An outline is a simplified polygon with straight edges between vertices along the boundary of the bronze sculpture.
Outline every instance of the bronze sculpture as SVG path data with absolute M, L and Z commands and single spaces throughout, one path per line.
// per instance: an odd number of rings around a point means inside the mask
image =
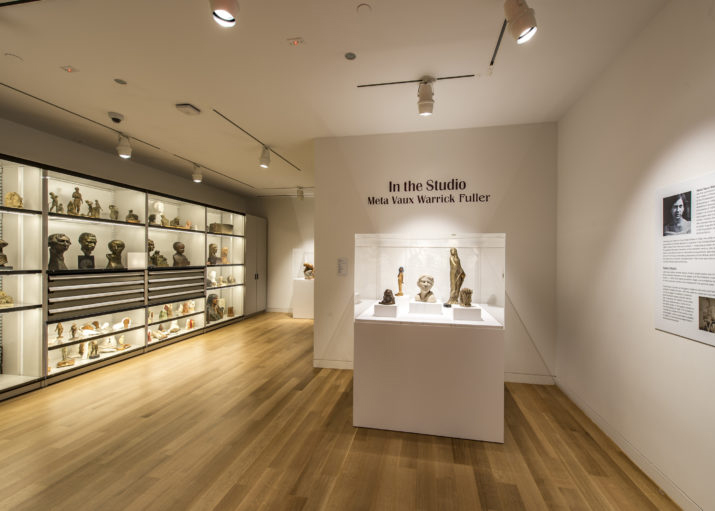
M 459 299 L 459 305 L 466 307 L 472 307 L 472 301 L 471 303 L 472 295 L 473 291 L 468 288 L 462 288 L 460 292 Z
M 48 238 L 48 242 L 50 257 L 48 264 L 48 270 L 50 271 L 67 270 L 68 269 L 64 261 L 64 254 L 69 248 L 71 244 L 69 237 L 61 233 L 50 234 Z
M 111 251 L 106 256 L 108 260 L 107 269 L 124 269 L 122 262 L 122 253 L 125 247 L 125 243 L 120 240 L 113 240 L 108 243 L 108 249 Z
M 8 261 L 7 257 L 3 252 L 4 248 L 8 246 L 8 244 L 5 240 L 1 239 L 0 240 L 0 267 L 2 267 L 5 269 L 10 269 L 13 267 L 5 267 Z
M 90 254 L 95 249 L 97 242 L 96 236 L 92 233 L 85 232 L 80 234 L 78 239 L 82 251 L 84 255 L 78 255 L 78 268 L 83 269 L 90 269 L 95 268 L 94 256 Z
M 208 264 L 210 265 L 214 265 L 218 264 L 220 260 L 217 254 L 218 250 L 218 246 L 216 244 L 212 243 L 210 244 L 209 245 L 209 249 Z
M 450 248 L 450 296 L 446 304 L 453 305 L 458 303 L 460 290 L 465 278 L 466 274 L 462 268 L 460 260 L 456 248 Z
M 384 292 L 383 299 L 379 303 L 379 304 L 384 305 L 395 305 L 395 298 L 392 290 L 387 288 Z
M 398 282 L 398 293 L 394 296 L 402 296 L 404 295 L 402 290 L 404 279 L 404 268 L 400 265 L 398 272 L 397 278 Z
M 173 249 L 175 250 L 175 254 L 173 254 L 173 267 L 183 267 L 190 266 L 190 262 L 188 258 L 184 254 L 185 247 L 184 243 L 178 241 L 173 244 Z

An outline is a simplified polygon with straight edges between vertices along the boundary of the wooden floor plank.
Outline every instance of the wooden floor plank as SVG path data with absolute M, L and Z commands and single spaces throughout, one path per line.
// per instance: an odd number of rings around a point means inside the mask
M 611 509 L 678 509 L 557 387 L 507 384 L 505 394 L 505 445 L 352 427 L 352 372 L 312 368 L 313 321 L 292 319 L 287 315 L 271 312 L 51 386 L 41 390 L 0 403 L 0 510 L 134 510 L 369 511 L 580 510 Z

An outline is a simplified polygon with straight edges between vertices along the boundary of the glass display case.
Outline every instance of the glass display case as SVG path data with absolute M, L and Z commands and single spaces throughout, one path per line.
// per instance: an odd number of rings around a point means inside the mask
M 234 285 L 207 289 L 206 308 L 206 326 L 213 326 L 225 322 L 240 318 L 243 314 L 243 308 L 244 286 L 242 285 Z
M 130 254 L 146 253 L 144 220 L 146 196 L 143 192 L 97 181 L 49 171 L 47 175 L 48 196 L 48 222 L 49 256 L 48 271 L 108 269 L 114 271 L 128 268 L 135 269 L 145 268 L 145 264 L 130 263 Z
M 48 321 L 47 326 L 48 361 L 48 376 L 52 376 L 134 351 L 144 347 L 144 307 L 91 316 L 77 316 L 60 321 L 56 320 Z
M 204 327 L 204 311 L 205 303 L 204 298 L 201 296 L 185 300 L 154 305 L 147 309 L 147 315 L 148 335 L 147 340 L 150 345 L 182 336 L 193 332 Z
M 461 234 L 429 239 L 421 239 L 400 235 L 378 234 L 357 234 L 355 238 L 355 289 L 356 295 L 355 318 L 443 323 L 464 322 L 503 328 L 505 296 L 505 234 Z M 384 299 L 388 289 L 395 297 L 394 304 L 380 304 Z M 470 305 L 465 305 L 466 293 L 470 295 Z M 456 283 L 457 290 L 452 289 L 451 281 Z
M 148 199 L 148 215 L 147 220 L 149 227 L 148 239 L 149 266 L 153 268 L 170 267 L 203 267 L 205 263 L 205 207 L 197 204 L 156 195 L 149 194 Z
M 243 313 L 244 284 L 245 274 L 245 240 L 244 236 L 245 224 L 245 216 L 240 214 L 213 208 L 207 208 L 206 261 L 206 325 L 214 325 L 241 317 Z

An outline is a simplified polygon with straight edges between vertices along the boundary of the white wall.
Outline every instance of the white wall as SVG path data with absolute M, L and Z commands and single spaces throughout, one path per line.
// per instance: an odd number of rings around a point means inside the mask
M 243 212 L 246 210 L 246 198 L 205 184 L 194 184 L 188 177 L 184 178 L 128 160 L 122 160 L 114 154 L 109 154 L 60 137 L 0 118 L 0 153 L 7 155 L 69 170 L 183 198 Z
M 715 509 L 715 348 L 655 330 L 654 317 L 657 190 L 663 186 L 715 172 L 715 23 L 712 1 L 671 1 L 559 123 L 558 182 L 558 308 L 557 383 L 672 497 L 685 509 Z
M 452 233 L 506 232 L 506 286 L 507 290 L 506 377 L 510 380 L 552 383 L 549 367 L 555 364 L 555 222 L 556 126 L 551 124 L 321 139 L 316 141 L 316 205 L 315 209 L 316 277 L 314 360 L 315 366 L 352 368 L 353 342 L 354 233 L 395 233 L 436 236 Z M 452 205 L 368 206 L 367 196 L 387 196 L 387 181 L 423 181 L 430 179 L 466 179 L 470 191 L 492 195 L 490 202 L 478 206 Z M 341 256 L 348 260 L 348 276 L 337 276 L 337 260 Z
M 250 207 L 258 215 L 268 219 L 268 252 L 267 311 L 272 312 L 292 312 L 291 303 L 293 279 L 302 266 L 293 262 L 293 250 L 314 253 L 314 220 L 315 202 L 313 198 L 306 197 L 302 200 L 292 197 L 273 197 L 253 200 Z

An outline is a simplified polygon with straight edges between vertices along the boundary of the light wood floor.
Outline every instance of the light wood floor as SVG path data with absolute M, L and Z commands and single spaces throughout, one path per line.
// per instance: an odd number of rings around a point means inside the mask
M 508 384 L 506 395 L 506 440 L 504 445 L 374 430 L 352 428 L 352 371 L 312 369 L 312 320 L 294 320 L 283 314 L 268 314 L 0 403 L 0 508 L 16 510 L 178 510 L 191 509 L 296 511 L 315 510 L 435 510 L 678 509 L 555 387 Z

